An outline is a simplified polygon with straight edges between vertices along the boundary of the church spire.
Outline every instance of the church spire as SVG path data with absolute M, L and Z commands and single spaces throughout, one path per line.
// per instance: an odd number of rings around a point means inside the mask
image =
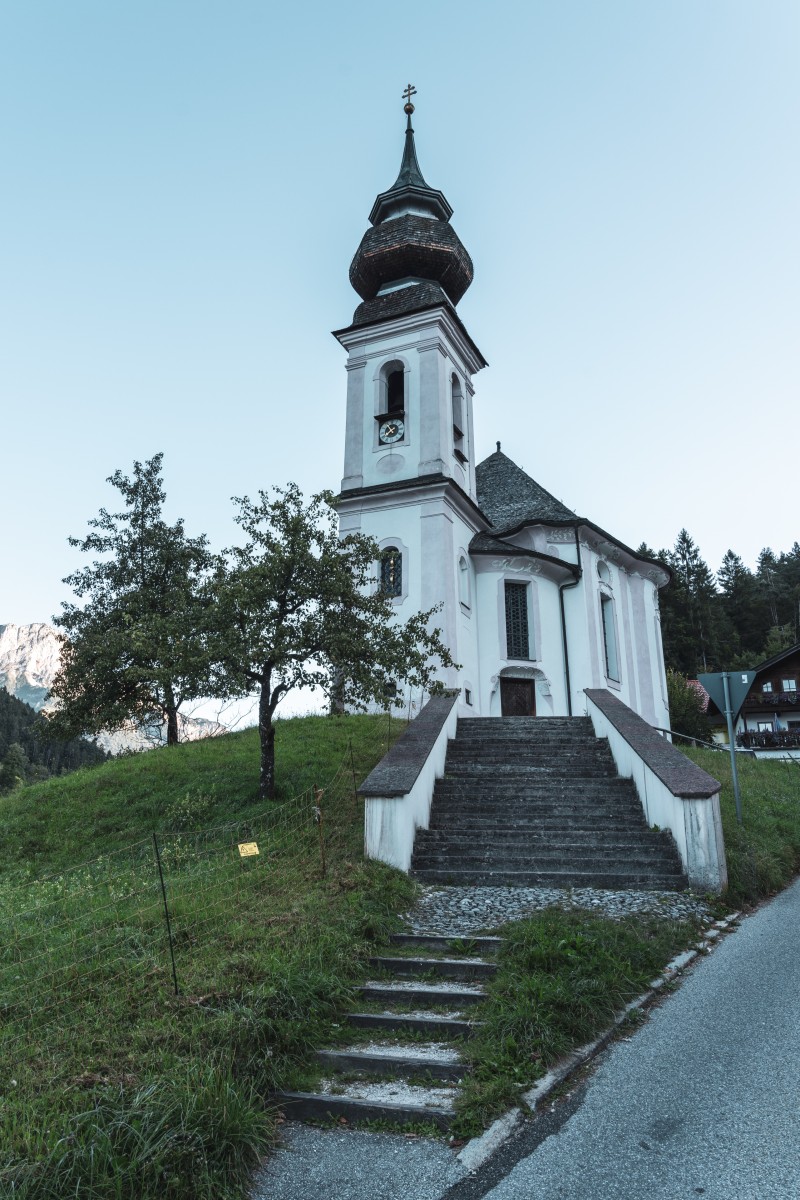
M 423 177 L 417 157 L 411 116 L 415 109 L 410 97 L 417 91 L 410 83 L 402 95 L 406 100 L 404 108 L 407 118 L 404 147 L 400 170 L 397 179 L 389 190 L 378 195 L 369 216 L 370 222 L 374 225 L 410 213 L 448 221 L 453 211 L 443 193 L 429 186 Z

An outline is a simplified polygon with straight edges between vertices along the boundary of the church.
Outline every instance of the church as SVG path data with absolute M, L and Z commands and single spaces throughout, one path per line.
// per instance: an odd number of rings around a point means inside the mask
M 666 686 L 657 591 L 670 582 L 668 572 L 565 506 L 519 467 L 502 448 L 476 463 L 473 419 L 474 377 L 487 363 L 456 309 L 473 279 L 473 262 L 450 222 L 453 211 L 444 194 L 425 182 L 416 156 L 410 86 L 405 94 L 407 123 L 400 172 L 392 187 L 375 197 L 369 225 L 350 267 L 350 281 L 361 299 L 348 326 L 333 333 L 348 355 L 344 471 L 338 503 L 341 533 L 358 531 L 373 537 L 379 546 L 378 579 L 402 620 L 419 610 L 440 606 L 434 619 L 459 667 L 442 672 L 445 686 L 459 690 L 459 716 L 563 716 L 584 714 L 586 688 L 607 688 L 652 726 L 668 727 Z

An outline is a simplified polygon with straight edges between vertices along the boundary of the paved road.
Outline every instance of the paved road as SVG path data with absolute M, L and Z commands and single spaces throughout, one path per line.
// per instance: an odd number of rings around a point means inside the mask
M 678 1200 L 704 1195 L 707 1200 L 796 1200 L 800 1193 L 800 881 L 754 915 L 693 969 L 676 993 L 661 1005 L 634 1037 L 613 1047 L 585 1090 L 582 1104 L 555 1133 L 522 1158 L 499 1184 L 461 1184 L 450 1190 L 452 1200 L 469 1195 L 494 1200 Z M 502 1155 L 490 1172 L 495 1178 L 503 1168 Z M 519 1145 L 508 1156 L 519 1158 Z

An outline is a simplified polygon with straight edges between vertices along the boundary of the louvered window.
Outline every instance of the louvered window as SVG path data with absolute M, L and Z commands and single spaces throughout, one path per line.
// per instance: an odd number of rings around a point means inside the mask
M 508 658 L 521 659 L 529 659 L 528 591 L 527 584 L 506 582 L 505 587 L 505 602 L 506 624 L 507 654 Z

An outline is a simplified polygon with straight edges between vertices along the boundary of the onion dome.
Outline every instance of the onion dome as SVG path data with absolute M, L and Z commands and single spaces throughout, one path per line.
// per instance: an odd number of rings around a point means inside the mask
M 408 311 L 418 307 L 422 289 L 428 295 L 436 294 L 441 302 L 457 304 L 473 280 L 473 263 L 449 221 L 453 211 L 442 192 L 429 186 L 422 175 L 417 158 L 411 117 L 414 107 L 409 100 L 405 107 L 407 122 L 403 155 L 399 174 L 392 187 L 377 196 L 369 217 L 372 227 L 365 234 L 351 264 L 349 276 L 352 285 L 365 302 L 391 295 L 391 310 Z M 366 323 L 387 305 L 365 303 L 356 310 L 355 323 Z

